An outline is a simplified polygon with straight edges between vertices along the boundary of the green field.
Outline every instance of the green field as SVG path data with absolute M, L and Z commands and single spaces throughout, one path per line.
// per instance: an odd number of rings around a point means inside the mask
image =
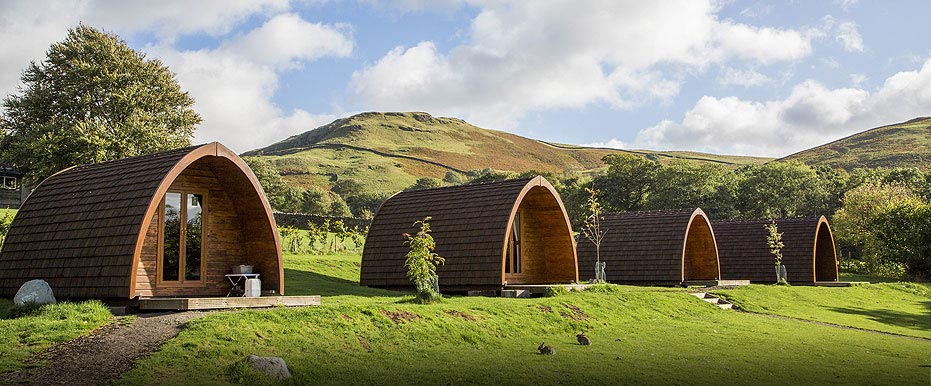
M 0 373 L 10 372 L 22 367 L 30 356 L 47 348 L 50 344 L 72 340 L 106 323 L 111 317 L 109 310 L 98 301 L 91 301 L 80 303 L 63 303 L 48 305 L 35 309 L 26 310 L 16 309 L 10 301 L 0 299 Z
M 931 118 L 917 118 L 906 122 L 876 128 L 861 132 L 839 140 L 785 157 L 783 160 L 797 160 L 812 165 L 822 165 L 850 170 L 859 167 L 915 167 L 926 170 L 931 169 Z
M 364 191 L 393 193 L 409 186 L 422 177 L 443 178 L 448 171 L 464 171 L 490 168 L 501 171 L 525 172 L 531 170 L 569 175 L 589 173 L 604 168 L 601 158 L 608 154 L 631 153 L 652 157 L 662 162 L 678 159 L 739 165 L 767 162 L 770 158 L 718 155 L 690 152 L 661 152 L 645 150 L 625 150 L 594 148 L 547 143 L 504 132 L 479 128 L 459 119 L 434 117 L 427 113 L 364 113 L 337 120 L 332 123 L 245 154 L 266 159 L 276 166 L 290 185 L 306 188 L 310 186 L 328 187 L 337 179 L 351 179 L 360 183 Z
M 795 384 L 926 384 L 929 376 L 931 341 L 820 325 L 742 312 L 720 310 L 677 289 L 613 286 L 551 298 L 515 299 L 452 297 L 433 305 L 412 305 L 404 294 L 358 287 L 359 255 L 346 254 L 330 256 L 286 255 L 287 294 L 327 294 L 321 307 L 216 313 L 191 322 L 190 327 L 142 362 L 120 382 L 126 384 L 215 384 L 264 382 L 238 361 L 247 354 L 283 356 L 300 384 L 517 384 L 524 385 L 575 384 L 783 384 L 789 380 Z M 879 300 L 892 296 L 899 305 L 927 300 L 927 293 L 884 285 L 825 289 L 822 307 L 842 307 L 848 304 L 844 298 L 859 296 L 859 291 L 871 290 Z M 773 291 L 777 297 L 804 293 L 805 287 L 754 286 L 740 299 L 750 305 L 751 294 Z M 899 326 L 897 320 L 880 320 L 867 328 L 882 330 L 900 328 L 925 337 L 929 326 L 922 331 Z M 851 320 L 828 317 L 832 323 L 864 324 L 872 316 L 851 314 Z M 577 346 L 574 334 L 584 329 L 593 341 L 593 346 Z M 557 356 L 536 355 L 536 346 L 543 342 L 557 349 Z M 902 309 L 921 317 L 921 309 Z

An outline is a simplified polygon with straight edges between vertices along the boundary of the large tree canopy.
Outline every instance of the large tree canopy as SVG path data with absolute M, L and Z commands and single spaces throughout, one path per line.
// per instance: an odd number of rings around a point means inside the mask
M 181 90 L 172 72 L 158 60 L 146 60 L 143 54 L 135 51 L 115 35 L 82 25 L 68 31 L 66 39 L 51 46 L 44 61 L 31 63 L 22 75 L 22 87 L 3 101 L 3 112 L 0 118 L 0 162 L 13 165 L 28 176 L 32 183 L 36 183 L 62 169 L 79 164 L 99 162 L 187 146 L 201 117 L 192 110 L 193 98 Z

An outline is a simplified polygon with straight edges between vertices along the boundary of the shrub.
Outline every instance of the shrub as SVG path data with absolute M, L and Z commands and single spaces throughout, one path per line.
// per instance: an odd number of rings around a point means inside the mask
M 569 292 L 565 287 L 561 286 L 551 286 L 546 288 L 544 295 L 546 297 L 555 297 L 567 295 Z
M 405 266 L 408 270 L 407 277 L 415 284 L 417 291 L 417 299 L 424 303 L 428 303 L 438 300 L 440 296 L 438 278 L 436 271 L 437 265 L 441 265 L 446 261 L 434 252 L 436 242 L 430 234 L 431 230 L 429 223 L 429 216 L 415 223 L 414 226 L 420 225 L 420 229 L 415 235 L 403 234 L 407 239 L 406 243 L 411 247 L 406 257 Z
M 10 229 L 10 226 L 14 217 L 8 213 L 0 217 L 0 247 L 2 247 L 5 239 Z

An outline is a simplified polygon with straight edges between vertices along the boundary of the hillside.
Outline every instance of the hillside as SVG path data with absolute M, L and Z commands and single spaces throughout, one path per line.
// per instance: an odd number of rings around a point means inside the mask
M 443 178 L 448 171 L 461 173 L 488 168 L 503 171 L 523 172 L 530 170 L 557 173 L 584 173 L 603 168 L 601 158 L 608 154 L 625 152 L 653 157 L 663 162 L 678 159 L 738 165 L 767 162 L 768 158 L 724 156 L 687 152 L 663 152 L 594 148 L 548 143 L 504 132 L 479 128 L 459 119 L 436 117 L 420 112 L 392 113 L 372 113 L 354 115 L 289 138 L 264 148 L 251 151 L 243 155 L 260 156 L 272 162 L 288 182 L 297 186 L 326 186 L 338 179 L 353 179 L 363 184 L 364 189 L 372 191 L 396 191 L 409 186 L 422 177 Z
M 788 156 L 781 160 L 798 160 L 811 165 L 824 165 L 849 170 L 859 167 L 916 167 L 927 170 L 931 168 L 931 117 L 924 117 L 910 120 L 906 122 L 875 128 Z

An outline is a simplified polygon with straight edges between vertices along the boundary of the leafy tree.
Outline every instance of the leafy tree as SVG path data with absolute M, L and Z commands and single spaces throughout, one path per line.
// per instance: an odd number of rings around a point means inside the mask
M 266 195 L 272 208 L 277 211 L 290 213 L 301 212 L 304 198 L 303 193 L 299 189 L 286 185 L 277 169 L 273 164 L 266 160 L 255 157 L 243 157 L 244 160 L 256 176 Z
M 814 169 L 800 162 L 772 162 L 762 165 L 745 167 L 737 172 L 743 175 L 738 179 L 737 194 L 738 208 L 742 216 L 759 218 L 790 217 L 819 213 L 820 208 L 811 207 L 810 203 L 823 201 L 824 190 Z
M 503 181 L 516 178 L 517 174 L 512 172 L 502 172 L 496 171 L 490 168 L 479 170 L 472 170 L 467 173 L 469 180 L 468 184 L 478 184 Z
M 329 216 L 336 217 L 352 217 L 352 214 L 346 202 L 337 196 L 331 203 L 328 212 Z
M 188 146 L 200 117 L 192 108 L 194 101 L 188 93 L 182 91 L 172 72 L 158 60 L 146 60 L 144 54 L 134 51 L 115 35 L 84 25 L 69 30 L 66 39 L 50 46 L 45 61 L 31 63 L 22 74 L 22 87 L 3 101 L 3 113 L 0 119 L 0 163 L 8 163 L 25 173 L 31 182 L 38 182 L 63 169 L 79 164 L 99 162 Z
M 288 246 L 288 250 L 292 253 L 297 253 L 301 251 L 301 246 L 303 242 L 303 238 L 302 231 L 292 226 L 279 226 L 278 229 L 280 237 L 285 240 Z
M 403 191 L 415 191 L 429 189 L 437 188 L 443 186 L 443 183 L 439 180 L 434 178 L 425 177 L 419 178 L 416 182 Z
M 0 217 L 0 248 L 2 248 L 5 238 L 10 230 L 10 226 L 13 220 L 13 215 L 7 213 Z
M 462 175 L 456 172 L 452 171 L 447 171 L 444 177 L 443 182 L 452 185 L 461 185 L 467 181 Z
M 428 303 L 440 298 L 438 282 L 436 271 L 437 266 L 444 264 L 445 260 L 433 251 L 436 246 L 435 241 L 430 234 L 431 230 L 429 223 L 431 217 L 427 217 L 415 223 L 415 227 L 419 225 L 420 229 L 414 236 L 404 232 L 403 236 L 407 239 L 405 243 L 409 245 L 409 251 L 406 256 L 405 265 L 408 279 L 415 284 L 417 291 L 417 299 L 423 303 Z
M 596 274 L 593 282 L 598 283 L 603 283 L 606 279 L 603 274 L 604 270 L 600 258 L 600 247 L 607 230 L 601 229 L 602 212 L 602 208 L 598 200 L 598 191 L 591 188 L 585 188 L 589 196 L 586 202 L 585 208 L 588 215 L 584 223 L 583 232 L 584 236 L 595 245 L 596 253 Z
M 907 272 L 912 275 L 925 278 L 931 277 L 931 204 L 918 199 L 895 202 L 888 210 L 876 214 L 872 225 L 874 229 L 876 243 L 873 252 L 876 258 L 882 262 L 903 264 Z
M 331 189 L 332 192 L 340 196 L 345 198 L 363 191 L 363 186 L 357 181 L 353 179 L 341 179 L 334 183 Z
M 787 284 L 787 280 L 782 273 L 782 260 L 783 256 L 781 251 L 784 246 L 782 239 L 783 233 L 778 231 L 778 226 L 774 220 L 771 220 L 771 223 L 764 226 L 767 231 L 767 245 L 774 256 L 775 267 L 777 271 L 777 283 L 782 284 Z
M 725 179 L 732 176 L 732 172 L 723 165 L 713 164 L 701 164 L 680 160 L 674 160 L 668 165 L 657 169 L 656 174 L 646 207 L 650 209 L 664 209 L 701 207 L 713 213 L 712 207 L 716 207 L 719 192 L 718 188 L 723 184 Z
M 657 172 L 663 167 L 659 162 L 631 154 L 610 154 L 601 159 L 609 166 L 606 174 L 595 178 L 593 183 L 601 192 L 600 201 L 608 211 L 634 211 L 644 209 L 647 198 L 653 188 Z
M 312 187 L 302 193 L 301 208 L 302 213 L 322 215 L 328 212 L 328 208 L 324 196 L 326 195 L 320 188 Z
M 373 193 L 366 192 L 353 195 L 346 198 L 346 202 L 355 218 L 371 219 L 373 214 L 374 214 L 385 200 L 390 197 L 390 193 Z

